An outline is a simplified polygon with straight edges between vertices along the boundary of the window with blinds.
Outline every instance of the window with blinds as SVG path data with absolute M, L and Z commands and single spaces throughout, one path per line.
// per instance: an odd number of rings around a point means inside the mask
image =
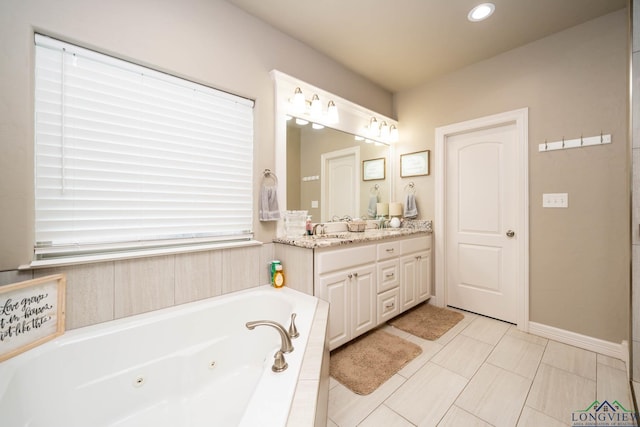
M 252 235 L 253 101 L 233 95 L 44 36 L 35 35 L 35 250 L 37 259 L 73 254 L 213 241 L 250 239 Z

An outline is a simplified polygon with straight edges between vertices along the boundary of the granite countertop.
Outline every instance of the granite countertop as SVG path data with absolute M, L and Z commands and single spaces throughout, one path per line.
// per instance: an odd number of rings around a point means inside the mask
M 373 228 L 369 228 L 362 232 L 355 232 L 341 231 L 329 233 L 324 236 L 304 236 L 297 238 L 280 237 L 273 240 L 274 243 L 285 244 L 310 249 L 330 247 L 381 240 L 423 233 L 428 234 L 432 234 L 432 221 L 428 220 L 405 220 L 400 228 L 385 228 L 381 229 Z

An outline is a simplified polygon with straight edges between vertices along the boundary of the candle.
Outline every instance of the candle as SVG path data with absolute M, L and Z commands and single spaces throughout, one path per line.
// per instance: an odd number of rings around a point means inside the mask
M 389 204 L 387 203 L 377 203 L 377 215 L 380 216 L 384 216 L 388 215 L 389 211 Z
M 389 204 L 389 215 L 393 217 L 394 216 L 402 216 L 403 211 L 402 210 L 402 203 L 399 203 L 393 202 Z

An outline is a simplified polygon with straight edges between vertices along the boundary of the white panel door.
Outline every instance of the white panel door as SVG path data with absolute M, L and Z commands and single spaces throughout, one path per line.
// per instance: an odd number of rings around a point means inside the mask
M 516 225 L 518 221 L 517 129 L 514 123 L 449 136 L 445 145 L 446 177 L 446 267 L 447 304 L 456 307 L 514 323 L 517 322 L 518 253 Z
M 358 146 L 353 148 L 322 154 L 321 159 L 322 164 L 321 169 L 322 178 L 321 187 L 321 221 L 329 221 L 335 216 L 341 217 L 348 215 L 354 218 L 359 217 L 359 197 L 355 197 L 356 194 L 360 194 L 360 155 Z

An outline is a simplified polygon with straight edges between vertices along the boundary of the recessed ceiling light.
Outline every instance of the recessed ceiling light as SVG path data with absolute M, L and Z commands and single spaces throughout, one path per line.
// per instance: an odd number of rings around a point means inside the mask
M 481 21 L 487 18 L 492 15 L 495 9 L 495 5 L 492 3 L 484 3 L 474 7 L 468 14 L 468 20 L 472 22 L 476 22 Z

